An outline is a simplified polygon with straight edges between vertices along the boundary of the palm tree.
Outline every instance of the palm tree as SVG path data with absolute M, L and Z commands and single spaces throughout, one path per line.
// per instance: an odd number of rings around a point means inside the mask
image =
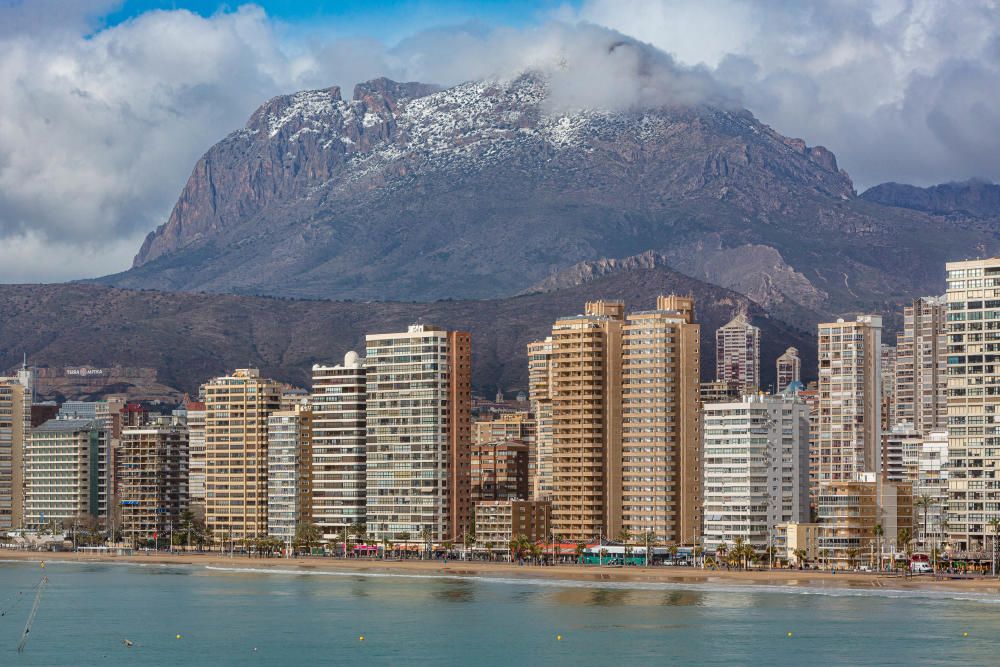
M 496 544 L 492 541 L 486 541 L 484 545 L 488 553 L 488 558 L 492 561 L 494 556 L 493 553 L 493 549 Z
M 420 535 L 424 542 L 426 550 L 425 553 L 428 559 L 430 557 L 431 547 L 431 542 L 433 538 L 433 530 L 428 526 L 421 529 Z
M 882 571 L 882 539 L 884 535 L 884 529 L 880 523 L 875 525 L 874 529 L 874 533 L 876 540 L 876 571 Z
M 926 494 L 922 494 L 915 502 L 915 506 L 922 509 L 923 519 L 923 529 L 921 545 L 925 544 L 927 536 L 928 509 L 936 504 L 936 500 L 932 497 Z
M 464 555 L 467 559 L 467 553 L 470 547 L 475 544 L 476 540 L 476 536 L 474 530 L 467 530 L 463 532 L 462 539 L 463 546 L 465 551 Z
M 671 560 L 675 560 L 678 554 L 679 550 L 677 545 L 672 545 L 668 548 L 668 552 L 671 558 Z
M 529 552 L 536 565 L 540 563 L 543 550 L 538 543 L 531 543 L 529 547 Z
M 586 550 L 586 543 L 580 542 L 576 544 L 575 550 L 575 555 L 577 559 L 578 563 L 582 564 L 584 555 Z
M 798 548 L 793 551 L 793 555 L 796 560 L 797 564 L 801 569 L 806 563 L 807 553 L 803 548 Z
M 846 549 L 846 553 L 848 565 L 849 568 L 853 567 L 860 552 L 857 548 L 853 547 Z
M 527 537 L 522 534 L 520 534 L 511 539 L 510 544 L 510 548 L 512 560 L 522 560 L 530 549 L 530 543 Z
M 909 561 L 909 559 L 912 553 L 912 548 L 911 544 L 912 540 L 912 534 L 909 528 L 903 528 L 898 531 L 898 542 L 903 548 Z
M 991 574 L 996 574 L 996 570 L 997 534 L 1000 529 L 1000 519 L 994 517 L 987 522 L 993 530 L 991 562 Z

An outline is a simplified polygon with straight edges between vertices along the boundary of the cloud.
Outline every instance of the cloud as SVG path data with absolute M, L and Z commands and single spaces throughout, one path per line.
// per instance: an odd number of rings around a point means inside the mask
M 540 23 L 517 29 L 472 23 L 424 30 L 389 47 L 375 38 L 351 37 L 343 26 L 308 30 L 279 23 L 251 4 L 205 17 L 184 11 L 153 11 L 104 29 L 100 16 L 120 2 L 91 0 L 66 5 L 55 0 L 0 0 L 0 263 L 0 280 L 51 280 L 98 275 L 124 269 L 141 236 L 165 220 L 196 160 L 208 147 L 239 126 L 270 96 L 302 89 L 351 84 L 379 76 L 449 85 L 472 79 L 509 76 L 530 67 L 550 73 L 555 108 L 709 102 L 745 106 L 781 132 L 829 147 L 861 187 L 890 179 L 921 184 L 978 176 L 1000 181 L 1000 14 L 995 0 L 844 0 L 834 3 L 768 0 L 586 0 L 579 9 L 566 7 Z
M 780 131 L 832 149 L 860 186 L 866 187 L 889 179 L 923 185 L 978 176 L 1000 181 L 1000 10 L 997 0 L 841 0 L 837 2 L 756 0 L 587 0 L 575 16 L 630 34 L 674 55 L 681 64 L 704 64 L 718 81 L 738 89 L 747 108 Z

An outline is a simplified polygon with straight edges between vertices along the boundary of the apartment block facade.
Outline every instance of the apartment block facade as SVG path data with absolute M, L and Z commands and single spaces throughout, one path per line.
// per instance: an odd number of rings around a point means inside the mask
M 446 331 L 432 326 L 417 324 L 400 333 L 374 334 L 366 336 L 367 394 L 366 423 L 366 511 L 368 532 L 376 537 L 397 540 L 401 534 L 418 535 L 427 530 L 435 541 L 455 540 L 472 527 L 470 452 L 471 436 L 471 338 L 467 332 Z
M 25 367 L 12 376 L 0 378 L 0 531 L 21 528 L 24 522 L 24 453 L 31 434 L 31 418 L 34 378 L 32 370 Z
M 895 386 L 895 423 L 911 423 L 917 431 L 924 433 L 947 427 L 947 302 L 945 297 L 923 297 L 913 301 L 912 305 L 904 308 L 903 330 L 897 334 Z
M 721 381 L 738 383 L 743 393 L 756 393 L 760 386 L 760 329 L 750 323 L 748 316 L 742 312 L 716 331 L 716 380 Z
M 268 418 L 267 521 L 267 534 L 290 544 L 295 538 L 298 527 L 312 522 L 312 480 L 313 414 L 308 406 L 296 401 L 287 406 L 291 409 L 272 412 Z
M 280 408 L 281 383 L 261 377 L 258 369 L 237 369 L 230 375 L 215 378 L 203 386 L 206 407 L 205 522 L 218 540 L 228 542 L 267 534 L 268 417 Z
M 144 425 L 123 427 L 119 446 L 115 456 L 115 479 L 117 484 L 123 542 L 133 547 L 154 539 L 154 535 L 166 537 L 171 529 L 180 529 L 180 515 L 189 507 L 189 435 L 187 427 L 170 418 L 164 417 Z

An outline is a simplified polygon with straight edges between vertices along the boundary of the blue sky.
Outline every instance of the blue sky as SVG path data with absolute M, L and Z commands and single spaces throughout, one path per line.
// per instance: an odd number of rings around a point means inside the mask
M 207 17 L 221 10 L 230 10 L 242 4 L 254 4 L 260 6 L 273 18 L 286 23 L 293 29 L 322 29 L 340 36 L 362 35 L 371 36 L 390 43 L 395 42 L 419 30 L 444 24 L 453 24 L 474 21 L 490 25 L 521 27 L 537 22 L 561 8 L 578 8 L 579 0 L 325 0 L 307 2 L 292 0 L 258 0 L 254 2 L 220 2 L 216 0 L 126 0 L 120 9 L 103 18 L 104 25 L 114 25 L 151 10 L 185 9 Z

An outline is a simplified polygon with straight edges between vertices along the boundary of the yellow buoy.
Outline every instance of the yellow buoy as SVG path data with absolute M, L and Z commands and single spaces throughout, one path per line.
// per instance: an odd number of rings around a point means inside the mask
M 788 637 L 792 637 L 793 635 L 793 633 L 792 632 L 788 632 L 787 635 Z
M 365 638 L 364 635 L 360 635 L 362 636 L 359 636 L 359 641 L 364 641 Z
M 177 638 L 178 640 L 182 638 L 183 637 L 179 634 L 177 634 L 176 636 L 176 640 Z
M 557 635 L 557 641 L 561 641 L 562 640 L 562 636 L 561 635 Z
M 42 560 L 40 564 L 41 568 L 44 568 L 45 566 L 45 562 L 43 561 Z
M 963 637 L 968 637 L 969 635 L 969 633 L 967 632 L 963 632 Z

